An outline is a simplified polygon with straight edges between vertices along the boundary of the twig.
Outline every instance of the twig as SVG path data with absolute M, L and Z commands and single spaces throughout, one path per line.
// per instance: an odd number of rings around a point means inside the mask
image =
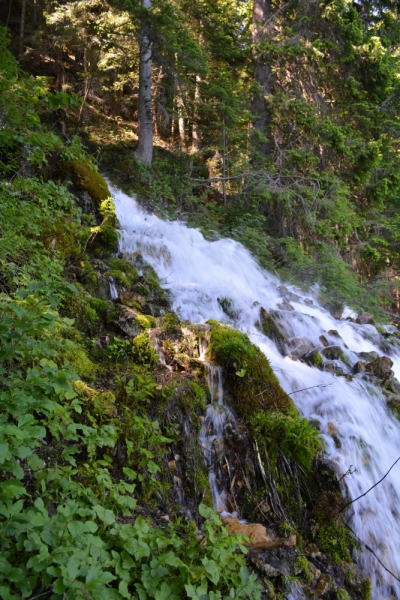
M 358 497 L 350 501 L 343 506 L 338 513 L 339 514 L 345 510 L 348 506 L 357 501 L 361 498 L 365 496 L 373 489 L 383 481 L 387 476 L 393 468 L 400 460 L 400 455 L 398 458 L 392 465 L 383 477 L 365 492 Z
M 53 590 L 49 590 L 45 592 L 30 598 L 27 600 L 35 600 L 51 593 L 52 593 Z
M 281 399 L 283 399 L 287 396 L 304 391 L 315 388 L 322 388 L 329 387 L 333 384 L 330 383 L 328 384 L 320 384 L 313 386 L 305 388 L 291 392 L 286 393 L 284 396 L 278 397 L 278 398 L 274 400 L 277 401 Z M 256 395 L 256 397 L 265 393 L 269 390 L 267 389 L 263 391 Z
M 359 544 L 372 553 L 382 567 L 391 575 L 398 581 L 400 582 L 400 578 L 395 575 L 380 559 L 372 548 L 358 537 L 350 526 L 342 519 L 341 520 L 342 522 L 345 527 L 349 529 Z

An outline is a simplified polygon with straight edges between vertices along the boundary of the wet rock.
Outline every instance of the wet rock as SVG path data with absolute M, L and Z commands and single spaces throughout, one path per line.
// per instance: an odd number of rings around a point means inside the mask
M 108 318 L 108 322 L 115 326 L 115 327 L 119 329 L 129 337 L 132 338 L 136 337 L 141 331 L 141 326 L 137 318 L 137 314 L 134 310 L 122 305 L 115 310 L 110 314 Z
M 356 374 L 365 372 L 366 368 L 366 363 L 362 361 L 357 361 L 353 367 L 352 370 L 353 374 Z
M 275 342 L 279 350 L 283 354 L 285 354 L 285 338 L 284 334 L 280 328 L 276 323 L 271 314 L 261 307 L 260 312 L 260 329 L 264 334 Z
M 232 300 L 228 298 L 217 298 L 217 300 L 220 306 L 223 311 L 228 317 L 232 319 L 236 319 L 239 315 L 239 311 L 234 308 L 234 304 Z
M 337 437 L 338 433 L 337 427 L 331 422 L 328 422 L 327 426 L 328 428 L 328 433 L 333 437 Z
M 376 377 L 383 377 L 389 374 L 393 365 L 393 361 L 387 356 L 383 356 L 377 358 L 371 362 L 366 365 L 366 371 L 373 373 Z
M 293 311 L 295 310 L 293 306 L 288 302 L 285 300 L 282 302 L 277 304 L 277 306 L 280 310 Z
M 400 418 L 400 395 L 392 395 L 388 397 L 387 402 L 388 407 L 392 410 L 397 418 Z
M 320 369 L 322 369 L 324 361 L 321 354 L 318 350 L 314 350 L 305 355 L 306 356 L 301 357 L 303 361 L 312 366 L 314 366 Z
M 329 345 L 329 343 L 327 339 L 324 335 L 321 335 L 319 338 L 319 340 L 324 347 L 330 346 Z
M 290 339 L 289 342 L 290 355 L 293 359 L 297 359 L 307 354 L 312 351 L 314 346 L 313 342 L 309 339 L 305 337 L 296 337 Z
M 327 361 L 329 362 L 325 362 L 323 366 L 323 370 L 329 372 L 339 375 L 346 375 L 343 371 L 342 366 L 335 361 Z
M 278 290 L 285 300 L 290 301 L 296 302 L 301 300 L 300 296 L 292 292 L 285 286 L 280 286 L 279 285 Z
M 341 347 L 336 345 L 331 345 L 321 350 L 321 354 L 326 358 L 329 360 L 344 360 L 345 358 L 343 351 Z
M 379 357 L 378 353 L 374 351 L 370 351 L 372 352 L 363 352 L 357 353 L 360 358 L 369 363 L 369 362 L 373 361 L 377 358 Z
M 146 304 L 146 299 L 141 295 L 134 292 L 125 291 L 121 291 L 119 295 L 120 300 L 122 304 L 131 308 L 139 308 L 143 309 Z
M 285 589 L 283 595 L 284 600 L 307 600 L 307 596 L 300 585 L 299 581 L 287 579 L 285 582 Z
M 341 338 L 341 337 L 338 331 L 333 329 L 328 331 L 328 334 L 334 337 L 336 337 Z
M 310 298 L 306 298 L 303 300 L 305 304 L 309 306 L 313 306 L 314 304 L 313 300 Z
M 394 376 L 386 383 L 385 387 L 387 390 L 392 392 L 395 394 L 400 394 L 400 383 Z
M 330 575 L 326 574 L 322 574 L 315 588 L 315 594 L 319 597 L 324 595 L 332 587 L 333 581 L 332 577 Z
M 358 316 L 356 320 L 356 323 L 363 325 L 368 324 L 374 325 L 374 318 L 372 314 L 365 312 L 361 312 Z
M 265 527 L 260 524 L 254 523 L 241 523 L 237 517 L 227 516 L 222 519 L 227 528 L 230 535 L 234 535 L 238 534 L 247 536 L 251 539 L 251 543 L 246 543 L 244 544 L 250 548 L 267 548 L 265 549 L 283 546 L 290 547 L 294 547 L 296 544 L 296 535 L 292 535 L 287 539 L 278 538 L 272 533 L 267 531 Z

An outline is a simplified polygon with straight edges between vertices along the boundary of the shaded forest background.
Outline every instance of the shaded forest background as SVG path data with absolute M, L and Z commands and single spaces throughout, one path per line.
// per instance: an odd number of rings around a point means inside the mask
M 216 0 L 191 2 L 163 0 L 143 2 L 92 0 L 65 2 L 42 0 L 11 0 L 0 7 L 0 22 L 10 29 L 12 50 L 24 71 L 40 79 L 44 86 L 69 98 L 64 106 L 46 111 L 44 117 L 68 145 L 79 133 L 102 169 L 110 173 L 127 190 L 137 194 L 168 215 L 182 217 L 210 234 L 234 237 L 249 247 L 266 267 L 279 270 L 298 283 L 309 284 L 317 279 L 332 299 L 375 311 L 380 307 L 395 320 L 400 305 L 397 281 L 399 266 L 399 27 L 398 2 L 294 1 L 285 2 Z M 154 156 L 144 160 L 136 153 L 140 104 L 139 69 L 143 36 L 147 36 L 152 62 L 151 109 Z

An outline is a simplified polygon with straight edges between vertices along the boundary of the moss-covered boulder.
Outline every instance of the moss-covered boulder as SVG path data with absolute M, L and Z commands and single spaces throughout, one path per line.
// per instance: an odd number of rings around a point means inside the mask
M 223 368 L 226 388 L 232 397 L 234 410 L 247 421 L 255 411 L 260 409 L 275 410 L 288 410 L 292 405 L 291 400 L 283 390 L 271 368 L 268 360 L 265 356 L 249 339 L 245 334 L 213 321 L 209 321 L 210 329 L 210 341 L 207 352 L 208 358 L 215 362 Z
M 107 183 L 100 173 L 95 168 L 93 164 L 88 161 L 78 160 L 69 160 L 61 163 L 60 169 L 64 174 L 73 176 L 72 177 L 73 182 L 77 189 L 88 193 L 98 208 L 103 201 L 108 199 L 111 195 Z

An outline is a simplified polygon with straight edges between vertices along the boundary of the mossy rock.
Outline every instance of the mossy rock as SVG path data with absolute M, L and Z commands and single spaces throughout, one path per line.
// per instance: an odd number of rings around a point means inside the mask
M 139 277 L 138 271 L 131 263 L 124 259 L 116 258 L 107 258 L 107 263 L 111 268 L 112 270 L 116 270 L 123 273 L 128 278 L 133 282 L 138 281 Z
M 116 283 L 121 285 L 125 287 L 128 291 L 131 289 L 131 282 L 128 276 L 122 271 L 118 269 L 112 269 L 108 271 L 107 271 L 106 275 L 113 278 L 116 282 Z
M 324 362 L 324 361 L 321 354 L 318 350 L 314 350 L 306 354 L 302 359 L 303 361 L 310 365 L 322 370 Z
M 73 181 L 77 188 L 83 191 L 87 191 L 99 209 L 101 204 L 105 200 L 107 200 L 111 195 L 107 183 L 100 173 L 99 173 L 89 161 L 81 160 L 70 160 L 68 161 L 64 161 L 61 165 L 61 170 L 64 174 L 72 173 L 73 177 Z
M 285 355 L 285 337 L 283 333 L 275 322 L 272 314 L 268 312 L 263 308 L 261 308 L 260 313 L 260 317 L 259 326 L 264 335 L 271 339 L 271 340 L 275 342 L 281 354 Z
M 291 400 L 281 387 L 271 368 L 268 360 L 265 356 L 249 339 L 247 335 L 220 324 L 215 321 L 209 321 L 210 327 L 210 343 L 207 350 L 208 358 L 223 367 L 225 379 L 225 384 L 233 399 L 233 405 L 238 414 L 248 421 L 250 417 L 256 410 L 265 409 L 273 411 L 279 410 L 288 411 L 293 405 Z
M 109 302 L 102 300 L 98 298 L 89 298 L 88 301 L 89 306 L 94 310 L 99 317 L 103 317 L 106 315 L 107 311 L 110 307 L 111 304 Z

